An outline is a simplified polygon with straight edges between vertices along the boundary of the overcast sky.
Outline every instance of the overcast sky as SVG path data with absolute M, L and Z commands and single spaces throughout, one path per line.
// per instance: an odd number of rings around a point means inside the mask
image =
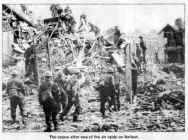
M 159 31 L 164 25 L 169 24 L 174 25 L 174 20 L 179 17 L 184 18 L 184 6 L 182 5 L 69 5 L 73 11 L 73 15 L 78 23 L 80 14 L 85 13 L 88 17 L 89 21 L 97 25 L 103 30 L 115 25 L 120 26 L 120 27 L 123 31 L 128 33 L 132 32 L 136 29 L 141 31 L 144 33 L 154 29 L 154 30 Z M 50 5 L 28 5 L 29 9 L 33 11 L 35 18 L 39 18 L 42 19 L 46 18 L 51 17 L 51 14 L 49 9 Z M 62 5 L 63 9 L 66 5 Z

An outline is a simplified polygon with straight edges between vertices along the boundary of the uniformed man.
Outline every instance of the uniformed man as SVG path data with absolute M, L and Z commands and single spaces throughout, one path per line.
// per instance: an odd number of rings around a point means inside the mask
M 64 84 L 64 91 L 63 96 L 64 94 L 67 98 L 68 96 L 68 103 L 65 107 L 62 113 L 61 114 L 61 120 L 65 119 L 64 118 L 64 116 L 66 116 L 70 110 L 74 105 L 75 109 L 73 113 L 73 121 L 78 121 L 78 117 L 80 113 L 81 109 L 79 97 L 78 93 L 75 89 L 76 85 L 76 78 L 73 76 L 67 75 L 68 77 L 64 83 L 63 86 Z
M 68 96 L 65 90 L 66 88 L 66 78 L 64 77 L 63 76 L 61 72 L 59 72 L 54 80 L 55 84 L 56 82 L 59 88 L 61 97 L 60 102 L 60 106 L 61 104 L 62 111 L 67 107 L 68 103 Z
M 60 110 L 59 105 L 60 96 L 59 91 L 57 84 L 53 83 L 51 79 L 52 75 L 50 71 L 49 73 L 48 70 L 45 74 L 45 78 L 42 84 L 40 85 L 39 90 L 39 102 L 43 107 L 43 108 L 45 115 L 45 120 L 47 127 L 44 131 L 47 132 L 51 132 L 51 117 L 54 125 L 54 130 L 56 130 L 58 129 L 57 125 L 57 118 L 56 118 L 59 111 Z
M 137 66 L 139 73 L 141 70 L 141 64 L 140 66 L 141 58 L 141 50 L 139 44 L 136 44 L 136 57 L 135 62 Z M 133 57 L 133 59 L 134 59 L 134 58 Z
M 64 10 L 64 13 L 63 20 L 66 26 L 66 29 L 67 33 L 74 33 L 75 32 L 75 28 L 76 22 L 73 16 L 72 15 L 72 11 L 68 5 Z
M 143 61 L 146 65 L 146 58 L 145 60 L 146 52 L 147 49 L 142 36 L 139 36 L 140 40 L 140 46 L 142 50 Z
M 96 37 L 100 32 L 100 29 L 95 25 L 90 22 L 88 22 L 87 17 L 85 14 L 81 14 L 83 15 L 80 15 L 80 24 L 78 28 L 78 32 L 77 30 L 78 33 L 81 32 L 87 33 L 92 32 L 95 34 Z
M 38 81 L 37 67 L 36 63 L 35 50 L 34 45 L 30 45 L 30 47 L 26 49 L 24 56 L 25 58 L 25 73 L 26 71 L 25 75 L 26 77 L 30 77 L 31 79 L 29 80 L 32 80 L 36 82 Z
M 13 123 L 17 122 L 16 121 L 16 110 L 17 106 L 19 106 L 20 112 L 21 117 L 22 115 L 22 121 L 23 125 L 25 123 L 24 120 L 24 98 L 25 92 L 23 83 L 19 80 L 17 76 L 17 72 L 15 71 L 13 71 L 12 74 L 12 78 L 8 81 L 7 86 L 7 92 L 9 96 L 10 100 L 11 116 Z

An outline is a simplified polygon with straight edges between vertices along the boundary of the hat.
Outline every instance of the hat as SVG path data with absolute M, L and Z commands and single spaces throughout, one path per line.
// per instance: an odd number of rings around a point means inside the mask
M 68 5 L 64 10 L 65 13 L 67 13 L 71 14 L 72 12 L 72 11 Z
M 83 14 L 79 16 L 81 17 L 79 18 L 84 18 L 84 19 L 88 17 L 84 14 Z
M 52 77 L 52 73 L 50 71 L 46 71 L 48 72 L 45 72 L 45 77 Z
M 144 38 L 141 36 L 139 36 L 139 38 Z
M 17 76 L 17 71 L 13 70 L 15 71 L 12 71 L 11 75 L 13 76 Z

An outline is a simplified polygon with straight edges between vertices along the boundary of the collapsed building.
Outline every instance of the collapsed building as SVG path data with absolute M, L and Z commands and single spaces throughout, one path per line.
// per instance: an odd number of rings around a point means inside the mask
M 168 24 L 164 27 L 163 27 L 159 33 L 159 34 L 163 34 L 163 37 L 166 38 L 165 51 L 165 61 L 168 63 L 173 63 L 175 62 L 184 63 L 184 58 L 185 60 L 184 56 L 185 50 L 185 31 L 184 27 L 177 28 L 172 26 Z M 177 21 L 182 19 L 177 19 L 176 22 L 179 22 Z
M 11 62 L 13 62 L 17 59 L 14 56 L 14 54 L 23 54 L 24 52 L 25 47 L 29 46 L 25 44 L 23 40 L 28 39 L 30 35 L 31 28 L 34 28 L 34 24 L 30 20 L 25 14 L 9 6 L 9 5 L 4 4 L 2 5 L 3 17 L 2 23 L 3 29 L 3 36 L 2 34 L 3 40 L 3 46 L 2 50 L 3 54 L 2 59 L 3 65 L 5 65 Z

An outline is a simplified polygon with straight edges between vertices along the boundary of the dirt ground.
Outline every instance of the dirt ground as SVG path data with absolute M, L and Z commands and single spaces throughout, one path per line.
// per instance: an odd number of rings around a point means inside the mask
M 125 93 L 121 93 L 121 110 L 117 112 L 111 112 L 107 111 L 107 117 L 103 119 L 99 111 L 99 103 L 100 102 L 93 100 L 97 98 L 98 94 L 92 87 L 86 86 L 81 89 L 81 93 L 80 97 L 82 109 L 78 122 L 72 122 L 72 113 L 74 108 L 72 108 L 70 112 L 63 122 L 58 119 L 59 129 L 58 131 L 65 132 L 99 132 L 103 131 L 114 132 L 116 131 L 121 132 L 144 132 L 150 131 L 157 132 L 155 131 L 165 132 L 167 131 L 180 132 L 185 130 L 184 122 L 185 124 L 184 115 L 184 109 L 172 109 L 174 108 L 167 109 L 147 110 L 139 109 L 138 100 L 145 95 L 137 96 L 132 105 L 126 101 L 126 97 Z M 38 102 L 37 91 L 32 95 L 25 97 L 25 104 L 26 124 L 24 125 L 21 124 L 21 119 L 17 107 L 17 123 L 12 125 L 11 123 L 10 112 L 9 99 L 6 97 L 3 98 L 3 132 L 41 132 L 45 129 L 44 114 L 41 107 Z M 171 90 L 179 88 L 179 89 L 184 90 L 184 78 L 173 79 L 171 74 L 165 75 L 163 72 L 163 77 L 160 73 L 160 75 L 163 79 L 166 75 L 165 85 L 161 85 L 167 90 Z M 152 72 L 147 73 L 138 75 L 138 86 L 143 82 L 154 80 L 156 76 Z

